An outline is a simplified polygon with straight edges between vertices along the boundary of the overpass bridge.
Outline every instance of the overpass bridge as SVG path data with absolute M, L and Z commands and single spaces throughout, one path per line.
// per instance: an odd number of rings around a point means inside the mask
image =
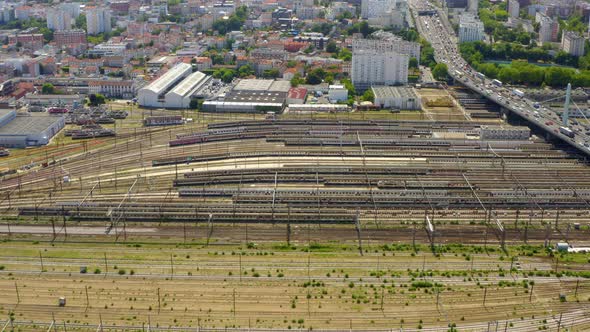
M 443 63 L 447 64 L 449 75 L 457 82 L 497 104 L 509 112 L 518 116 L 527 122 L 534 125 L 544 131 L 546 135 L 557 138 L 578 150 L 583 155 L 590 157 L 590 137 L 583 128 L 572 132 L 568 126 L 567 115 L 569 100 L 566 100 L 566 115 L 562 120 L 550 109 L 543 110 L 534 106 L 537 102 L 515 95 L 499 83 L 479 75 L 470 67 L 460 55 L 457 45 L 457 39 L 449 24 L 448 19 L 441 9 L 433 6 L 426 0 L 411 0 L 412 13 L 419 33 L 431 43 L 435 51 L 434 56 L 437 63 Z M 424 12 L 435 10 L 437 14 L 429 15 Z

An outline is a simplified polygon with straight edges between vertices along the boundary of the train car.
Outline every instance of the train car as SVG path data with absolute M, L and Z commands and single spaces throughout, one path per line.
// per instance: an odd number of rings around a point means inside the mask
M 574 133 L 570 128 L 564 127 L 560 127 L 559 129 L 560 133 L 571 138 L 574 138 L 575 134 Z
M 190 137 L 185 137 L 170 141 L 169 144 L 170 148 L 171 147 L 194 144 L 206 142 L 209 138 L 206 136 L 194 136 Z
M 144 120 L 144 126 L 158 126 L 175 125 L 179 125 L 183 124 L 183 120 L 182 116 L 152 116 L 145 119 Z
M 47 112 L 51 114 L 64 114 L 69 112 L 69 109 L 65 108 L 52 107 L 48 109 Z

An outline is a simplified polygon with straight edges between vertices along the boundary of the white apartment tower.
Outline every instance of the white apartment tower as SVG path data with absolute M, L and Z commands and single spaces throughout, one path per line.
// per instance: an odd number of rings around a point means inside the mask
M 408 77 L 409 56 L 392 51 L 382 52 L 375 50 L 367 50 L 359 49 L 353 51 L 351 74 L 352 82 L 356 89 L 360 91 L 366 90 L 375 85 L 391 85 L 406 84 Z
M 514 18 L 518 18 L 520 15 L 520 4 L 518 0 L 509 0 L 508 5 L 508 10 L 510 17 Z
M 63 11 L 65 10 L 49 8 L 47 11 L 47 28 L 56 31 L 62 31 L 71 29 L 73 23 L 73 19 L 69 12 Z
M 578 33 L 571 31 L 563 31 L 562 36 L 561 45 L 561 49 L 571 55 L 578 57 L 584 55 L 585 41 L 584 37 L 580 36 Z
M 89 35 L 93 35 L 105 32 L 111 32 L 111 15 L 109 9 L 103 8 L 97 8 L 93 9 L 87 10 L 86 16 L 87 22 L 87 32 Z
M 459 43 L 466 42 L 477 41 L 481 41 L 485 38 L 484 30 L 484 26 L 482 22 L 473 15 L 465 13 L 461 16 L 460 20 L 459 29 Z

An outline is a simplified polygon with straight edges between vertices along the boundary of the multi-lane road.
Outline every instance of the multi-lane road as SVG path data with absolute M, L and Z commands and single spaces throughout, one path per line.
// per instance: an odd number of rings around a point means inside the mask
M 586 155 L 590 155 L 590 126 L 584 125 L 573 119 L 569 121 L 568 125 L 564 125 L 558 114 L 552 110 L 538 103 L 523 97 L 521 92 L 516 89 L 509 89 L 499 81 L 490 79 L 475 71 L 460 55 L 455 34 L 450 28 L 445 14 L 427 1 L 423 0 L 415 0 L 410 2 L 418 31 L 431 43 L 435 50 L 435 60 L 439 63 L 445 63 L 448 67 L 449 75 L 461 84 L 482 95 L 554 136 L 573 146 Z M 429 12 L 433 15 L 420 15 L 419 12 Z

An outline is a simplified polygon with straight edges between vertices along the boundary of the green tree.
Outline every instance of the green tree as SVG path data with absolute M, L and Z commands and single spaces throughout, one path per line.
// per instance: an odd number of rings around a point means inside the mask
M 369 89 L 364 92 L 365 93 L 361 96 L 361 100 L 363 101 L 367 101 L 374 102 L 375 98 L 374 94 L 372 90 L 373 89 Z
M 340 50 L 339 49 L 336 43 L 332 40 L 328 42 L 326 46 L 326 51 L 330 53 L 336 53 Z
M 432 71 L 433 76 L 438 80 L 446 80 L 448 76 L 448 68 L 446 64 L 442 63 L 438 63 L 434 68 Z
M 202 104 L 202 100 L 201 100 L 197 98 L 193 98 L 190 100 L 189 107 L 191 109 L 198 110 L 200 109 Z
M 345 61 L 351 61 L 352 59 L 352 52 L 346 48 L 342 48 L 339 52 L 337 58 L 342 60 Z
M 519 71 L 516 69 L 509 66 L 510 67 L 505 67 L 501 69 L 500 70 L 498 74 L 498 79 L 503 82 L 506 83 L 515 83 L 519 81 Z
M 305 81 L 301 76 L 299 73 L 295 73 L 293 78 L 292 78 L 290 82 L 292 87 L 296 87 L 301 84 L 305 83 Z
M 410 58 L 409 63 L 409 68 L 418 68 L 418 62 L 416 58 L 415 57 L 411 57 L 413 58 Z
M 89 102 L 90 106 L 96 106 L 107 103 L 106 102 L 106 98 L 101 94 L 90 94 L 89 97 Z
M 55 94 L 56 92 L 55 87 L 50 83 L 44 83 L 42 86 L 42 93 L 45 94 Z
M 238 69 L 238 76 L 242 78 L 245 77 L 249 76 L 254 74 L 254 70 L 252 69 L 251 65 L 247 64 L 242 66 Z
M 276 68 L 271 68 L 273 69 L 264 70 L 262 74 L 263 78 L 276 78 L 280 76 L 280 73 L 278 69 Z
M 306 83 L 309 84 L 313 85 L 320 84 L 322 81 L 322 79 L 316 74 L 312 72 L 313 73 L 309 73 L 306 77 Z

